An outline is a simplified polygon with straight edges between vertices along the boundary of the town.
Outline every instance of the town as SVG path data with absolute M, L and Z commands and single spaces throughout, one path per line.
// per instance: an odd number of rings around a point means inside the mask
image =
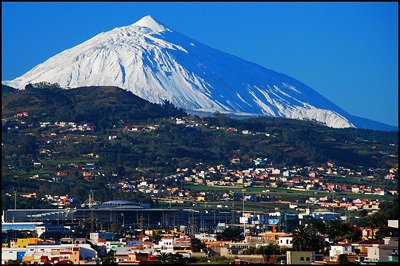
M 157 137 L 165 127 L 172 126 L 180 128 L 239 135 L 250 138 L 261 138 L 272 141 L 280 137 L 276 133 L 211 125 L 201 119 L 190 117 L 164 119 L 158 122 L 116 125 L 112 130 L 98 132 L 93 124 L 64 121 L 29 121 L 29 112 L 22 112 L 3 119 L 3 130 L 38 138 L 31 164 L 21 163 L 18 168 L 6 156 L 2 166 L 4 173 L 11 173 L 14 179 L 25 178 L 25 187 L 21 189 L 9 185 L 3 196 L 2 247 L 2 263 L 64 263 L 97 264 L 114 262 L 124 264 L 175 263 L 254 263 L 323 264 L 354 263 L 369 264 L 398 262 L 398 187 L 398 167 L 351 167 L 330 161 L 317 165 L 305 165 L 277 163 L 266 154 L 260 157 L 232 156 L 226 161 L 213 164 L 200 160 L 159 170 L 155 167 L 136 166 L 133 170 L 129 167 L 109 167 L 104 161 L 101 149 L 89 148 L 94 140 L 105 147 L 128 141 L 134 142 L 136 137 Z M 389 143 L 386 151 L 379 144 L 361 140 L 363 144 L 389 160 L 397 159 L 396 144 Z M 10 151 L 8 144 L 3 142 L 3 150 Z M 288 152 L 302 153 L 292 147 Z

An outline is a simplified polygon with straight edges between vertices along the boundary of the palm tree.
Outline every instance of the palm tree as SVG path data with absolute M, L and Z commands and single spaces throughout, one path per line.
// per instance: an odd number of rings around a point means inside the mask
M 161 261 L 162 264 L 166 264 L 168 261 L 170 257 L 168 253 L 161 253 L 161 254 L 156 256 L 156 259 L 160 261 Z
M 297 227 L 293 232 L 293 246 L 294 250 L 303 251 L 318 251 L 324 247 L 324 239 L 317 229 L 312 226 L 305 226 L 304 225 Z
M 301 225 L 293 230 L 292 235 L 293 233 L 293 241 L 292 243 L 294 250 L 301 251 L 307 250 L 307 240 L 309 237 L 308 232 L 305 226 L 303 225 Z

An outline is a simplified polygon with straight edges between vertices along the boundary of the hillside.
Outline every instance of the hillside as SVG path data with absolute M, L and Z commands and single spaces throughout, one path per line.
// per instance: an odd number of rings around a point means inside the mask
M 318 122 L 281 118 L 255 117 L 248 119 L 233 119 L 221 114 L 216 114 L 212 117 L 189 116 L 169 103 L 162 105 L 152 104 L 124 90 L 114 87 L 84 87 L 65 91 L 55 86 L 43 86 L 14 92 L 2 98 L 2 188 L 10 194 L 16 189 L 20 192 L 39 192 L 42 198 L 45 194 L 70 195 L 84 202 L 91 190 L 96 191 L 96 197 L 104 201 L 112 199 L 152 200 L 142 194 L 121 192 L 113 188 L 123 179 L 140 181 L 146 178 L 161 186 L 174 182 L 164 178 L 184 168 L 189 174 L 195 168 L 201 171 L 222 165 L 230 169 L 254 169 L 256 159 L 265 160 L 269 166 L 285 169 L 298 168 L 304 176 L 330 161 L 339 169 L 347 169 L 359 173 L 357 178 L 346 176 L 327 176 L 327 182 L 370 185 L 388 190 L 395 188 L 397 180 L 386 180 L 389 169 L 398 167 L 398 133 L 358 129 L 335 129 L 327 127 Z M 43 208 L 43 203 L 19 200 L 19 206 Z M 90 168 L 91 178 L 83 176 L 85 168 Z M 10 196 L 3 196 L 3 200 L 7 200 L 10 207 Z M 364 178 L 373 174 L 377 179 Z M 17 116 L 25 111 L 29 114 Z M 66 176 L 58 176 L 64 172 Z
M 2 84 L 2 98 L 3 98 L 8 95 L 12 93 L 17 92 L 18 90 L 9 86 Z
M 336 129 L 327 127 L 316 121 L 302 121 L 294 119 L 259 117 L 244 119 L 234 119 L 217 113 L 209 117 L 188 116 L 181 110 L 168 103 L 161 105 L 151 103 L 117 87 L 86 87 L 64 90 L 56 86 L 30 86 L 23 90 L 19 90 L 2 98 L 2 116 L 12 118 L 3 124 L 3 135 L 7 137 L 10 131 L 4 130 L 13 124 L 13 115 L 23 112 L 28 112 L 29 116 L 24 118 L 24 126 L 18 125 L 20 130 L 28 124 L 32 125 L 30 132 L 41 122 L 72 121 L 79 123 L 89 123 L 95 127 L 94 135 L 108 134 L 113 131 L 123 143 L 128 137 L 126 145 L 109 151 L 102 151 L 106 163 L 121 163 L 139 166 L 147 166 L 153 162 L 163 167 L 177 163 L 183 167 L 188 163 L 199 161 L 211 163 L 228 162 L 235 156 L 246 158 L 268 157 L 276 163 L 301 165 L 323 163 L 327 161 L 333 161 L 345 166 L 363 166 L 367 167 L 396 166 L 398 138 L 396 132 L 387 132 L 353 128 L 345 129 Z M 129 135 L 121 133 L 125 127 L 133 124 L 147 126 L 158 125 L 157 130 L 148 132 L 144 135 L 138 135 L 134 142 L 129 141 Z M 179 125 L 173 122 L 175 118 L 184 117 L 192 124 Z M 142 154 L 131 150 L 152 151 Z M 71 153 L 70 157 L 77 156 Z
M 15 92 L 4 96 L 2 100 L 2 117 L 10 116 L 23 111 L 29 112 L 31 117 L 41 118 L 42 119 L 46 118 L 52 121 L 59 120 L 92 122 L 103 127 L 107 126 L 103 123 L 109 123 L 120 120 L 127 120 L 132 121 L 144 119 L 150 119 L 186 115 L 183 111 L 179 110 L 169 103 L 165 103 L 161 105 L 151 103 L 129 92 L 116 87 L 97 86 L 89 87 L 82 87 L 69 90 L 65 90 L 55 86 L 45 86 L 40 88 L 28 85 L 25 90 L 19 90 Z

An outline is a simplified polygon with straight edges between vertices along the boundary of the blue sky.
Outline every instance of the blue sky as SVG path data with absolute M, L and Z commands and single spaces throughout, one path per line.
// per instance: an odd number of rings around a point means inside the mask
M 398 2 L 376 3 L 368 2 L 344 3 L 287 3 L 258 2 L 250 3 L 192 3 L 155 3 L 122 2 L 118 3 L 99 2 L 95 3 L 71 3 L 50 2 L 34 3 L 2 2 L 2 80 L 14 79 L 55 54 L 81 43 L 97 34 L 117 27 L 131 24 L 146 15 L 151 15 L 157 20 L 175 30 L 212 47 L 256 63 L 268 68 L 298 79 L 350 113 L 355 115 L 398 126 Z

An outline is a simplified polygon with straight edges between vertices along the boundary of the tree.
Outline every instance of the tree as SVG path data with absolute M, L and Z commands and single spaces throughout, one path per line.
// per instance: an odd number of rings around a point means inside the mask
M 293 241 L 292 243 L 294 250 L 303 251 L 303 250 L 307 250 L 307 243 L 308 233 L 305 226 L 301 226 L 296 228 L 293 231 Z
M 156 244 L 158 244 L 161 239 L 163 235 L 164 234 L 160 231 L 155 231 L 153 235 L 150 237 L 150 241 Z
M 376 239 L 375 238 L 375 230 L 381 227 L 385 224 L 385 219 L 382 213 L 381 213 L 378 212 L 373 215 L 368 217 L 366 223 L 367 221 L 367 226 L 371 229 L 372 233 L 372 238 Z
M 324 239 L 320 233 L 312 226 L 298 226 L 293 232 L 293 246 L 294 250 L 303 251 L 318 251 L 322 249 L 325 245 L 325 243 Z
M 191 241 L 192 251 L 195 252 L 204 252 L 206 247 L 206 246 L 200 239 L 196 238 L 192 238 Z
M 22 261 L 23 260 L 9 260 L 8 263 L 10 265 L 21 265 Z
M 250 247 L 246 249 L 244 253 L 246 255 L 251 255 L 255 253 L 256 249 L 255 247 Z
M 255 254 L 262 254 L 267 262 L 270 262 L 272 256 L 275 255 L 281 254 L 281 250 L 279 246 L 275 243 L 271 243 L 265 246 L 261 246 L 255 250 Z
M 321 220 L 315 220 L 311 222 L 311 226 L 317 230 L 322 234 L 325 234 L 327 229 L 327 227 L 325 223 Z
M 338 258 L 339 265 L 340 264 L 349 264 L 350 261 L 348 259 L 346 254 L 340 254 Z
M 169 257 L 167 253 L 161 253 L 161 254 L 156 256 L 156 259 L 160 261 L 162 264 L 166 264 L 167 262 Z
M 350 225 L 347 223 L 336 220 L 333 220 L 329 222 L 327 227 L 326 229 L 326 233 L 327 233 L 329 238 L 333 240 L 338 241 L 343 240 L 348 235 L 352 233 L 353 232 Z
M 161 261 L 162 264 L 184 264 L 186 261 L 181 254 L 163 253 L 159 254 L 161 255 L 156 256 L 156 259 L 160 261 Z
M 231 227 L 227 227 L 222 233 L 217 233 L 216 237 L 218 241 L 219 240 L 231 240 L 236 242 L 240 241 L 244 239 L 245 238 L 241 235 L 242 231 L 240 228 Z
M 102 261 L 106 264 L 112 264 L 116 263 L 114 261 L 114 253 L 116 253 L 112 250 L 110 250 L 105 256 L 101 257 Z

